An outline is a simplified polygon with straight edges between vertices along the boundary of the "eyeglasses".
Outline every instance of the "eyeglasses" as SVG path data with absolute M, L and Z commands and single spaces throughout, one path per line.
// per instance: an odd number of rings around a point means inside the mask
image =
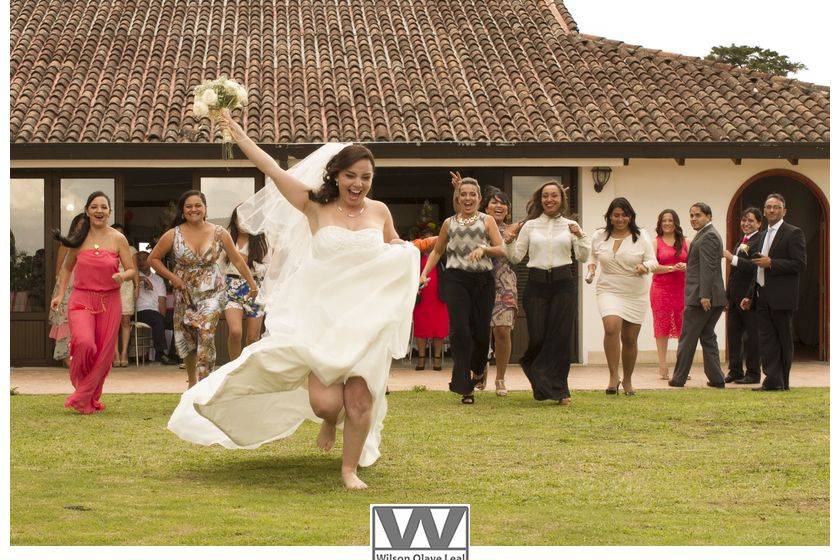
M 764 208 L 766 210 L 782 210 L 784 207 L 780 205 L 765 205 Z

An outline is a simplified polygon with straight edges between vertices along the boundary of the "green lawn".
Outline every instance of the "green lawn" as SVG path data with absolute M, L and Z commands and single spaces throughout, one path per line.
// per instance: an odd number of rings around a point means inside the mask
M 198 447 L 181 441 L 164 428 L 178 397 L 174 395 L 105 395 L 106 413 L 85 418 L 62 409 L 63 396 L 11 396 L 11 544 L 16 545 L 124 544 L 281 545 L 366 545 L 369 540 L 369 503 L 471 503 L 471 536 L 473 545 L 744 545 L 827 545 L 829 541 L 829 390 L 798 388 L 788 393 L 756 394 L 749 390 L 640 391 L 635 398 L 577 391 L 571 408 L 534 402 L 527 393 L 514 392 L 506 399 L 481 394 L 473 408 L 457 404 L 454 396 L 439 392 L 401 392 L 390 395 L 380 462 L 360 473 L 372 489 L 351 494 L 339 484 L 340 446 L 327 456 L 314 449 L 315 425 L 307 422 L 293 437 L 250 452 Z

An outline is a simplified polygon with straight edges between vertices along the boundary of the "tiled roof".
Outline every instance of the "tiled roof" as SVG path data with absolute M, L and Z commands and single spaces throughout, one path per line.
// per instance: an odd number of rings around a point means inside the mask
M 244 120 L 251 137 L 265 143 L 306 143 L 330 140 L 396 142 L 481 141 L 506 142 L 827 142 L 829 138 L 829 88 L 736 70 L 697 59 L 674 55 L 578 34 L 576 24 L 561 1 L 540 0 L 13 0 L 11 4 L 11 139 L 17 143 L 110 142 L 211 142 L 208 122 L 191 115 L 191 89 L 203 80 L 226 73 L 246 86 L 251 96 Z

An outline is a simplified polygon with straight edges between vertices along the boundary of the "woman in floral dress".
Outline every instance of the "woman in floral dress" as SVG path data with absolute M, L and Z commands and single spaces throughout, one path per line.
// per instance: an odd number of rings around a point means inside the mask
M 249 291 L 246 297 L 255 298 L 258 292 L 258 287 L 245 261 L 236 248 L 230 235 L 223 227 L 206 222 L 206 197 L 199 191 L 192 190 L 184 193 L 179 200 L 176 217 L 171 228 L 161 238 L 149 257 L 154 270 L 171 283 L 175 291 L 174 327 L 176 347 L 180 357 L 185 360 L 190 388 L 214 370 L 216 351 L 214 338 L 217 324 L 226 304 L 226 285 L 224 272 L 219 264 L 219 258 L 223 252 L 248 283 Z M 171 250 L 175 264 L 173 272 L 169 270 L 162 260 Z

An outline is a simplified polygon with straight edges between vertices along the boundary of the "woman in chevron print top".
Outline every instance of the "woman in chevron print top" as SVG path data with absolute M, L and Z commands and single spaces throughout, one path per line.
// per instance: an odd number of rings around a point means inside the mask
M 420 278 L 421 290 L 428 281 L 427 276 L 446 251 L 446 273 L 443 280 L 443 291 L 450 318 L 450 339 L 454 364 L 449 389 L 462 396 L 461 403 L 474 404 L 474 385 L 485 369 L 490 341 L 490 321 L 495 296 L 492 257 L 503 257 L 505 252 L 501 235 L 494 218 L 477 211 L 481 200 L 481 190 L 477 181 L 471 178 L 461 178 L 458 173 L 451 174 L 458 198 L 458 212 L 443 223 L 437 242 L 427 261 Z

